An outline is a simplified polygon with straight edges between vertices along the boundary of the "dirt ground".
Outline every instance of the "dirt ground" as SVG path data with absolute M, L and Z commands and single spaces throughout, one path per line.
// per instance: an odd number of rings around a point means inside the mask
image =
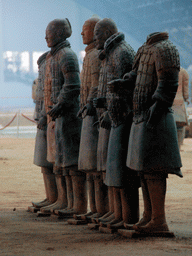
M 182 171 L 184 176 L 182 179 L 173 175 L 169 176 L 166 200 L 166 214 L 167 220 L 170 230 L 174 232 L 176 238 L 147 238 L 131 239 L 125 238 L 117 234 L 104 234 L 97 231 L 89 230 L 87 225 L 81 226 L 76 226 L 68 225 L 66 221 L 60 220 L 55 216 L 47 217 L 37 217 L 37 214 L 26 212 L 32 200 L 38 201 L 44 199 L 44 189 L 42 175 L 39 167 L 33 165 L 33 154 L 35 139 L 20 139 L 0 138 L 0 163 L 1 181 L 0 192 L 1 196 L 0 205 L 0 255 L 68 255 L 91 255 L 117 256 L 128 255 L 155 255 L 159 256 L 166 255 L 192 255 L 192 139 L 185 139 L 181 153 L 183 165 Z M 140 191 L 140 212 L 142 216 L 143 207 L 142 196 Z

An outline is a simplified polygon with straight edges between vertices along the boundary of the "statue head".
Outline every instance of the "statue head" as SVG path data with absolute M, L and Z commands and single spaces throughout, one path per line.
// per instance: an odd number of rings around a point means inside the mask
M 115 23 L 112 19 L 108 18 L 105 18 L 101 20 L 95 25 L 94 32 L 94 39 L 96 47 L 99 50 L 104 48 L 104 44 L 106 40 L 114 34 L 118 32 L 118 31 L 117 27 Z
M 56 46 L 57 44 L 62 42 L 62 41 L 66 40 L 66 38 L 70 37 L 72 33 L 71 25 L 68 19 L 67 18 L 65 19 L 56 19 L 50 22 L 47 27 L 46 30 L 46 34 L 45 38 L 47 43 L 47 46 L 51 48 L 52 47 Z
M 94 41 L 93 39 L 94 33 L 94 29 L 96 24 L 100 19 L 96 17 L 93 17 L 85 21 L 84 25 L 83 26 L 81 34 L 83 39 L 83 44 L 84 44 L 88 45 Z

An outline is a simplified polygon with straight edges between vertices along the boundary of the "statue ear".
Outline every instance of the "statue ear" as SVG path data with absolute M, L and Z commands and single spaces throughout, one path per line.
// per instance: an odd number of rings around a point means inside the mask
M 58 37 L 62 37 L 63 33 L 63 29 L 58 29 L 56 34 L 57 34 Z

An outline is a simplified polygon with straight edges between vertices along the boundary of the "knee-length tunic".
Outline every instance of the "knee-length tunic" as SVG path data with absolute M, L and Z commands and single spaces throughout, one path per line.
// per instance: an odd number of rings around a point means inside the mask
M 88 103 L 92 104 L 92 100 L 97 96 L 97 90 L 99 78 L 100 65 L 100 61 L 98 55 L 98 50 L 95 49 L 94 43 L 90 43 L 85 49 L 86 54 L 83 63 L 83 68 L 80 75 L 81 84 L 80 89 L 80 107 L 81 109 Z M 97 155 L 98 135 L 98 131 L 97 127 L 92 125 L 97 121 L 97 116 L 95 112 L 95 115 L 91 116 L 88 115 L 83 119 L 82 124 L 81 135 L 79 155 L 78 164 L 78 169 L 86 172 L 93 171 L 97 170 Z
M 47 161 L 47 129 L 43 130 L 37 129 L 34 154 L 34 163 L 35 165 L 43 167 L 52 168 L 52 164 L 51 163 Z M 45 53 L 39 57 L 38 62 L 37 60 L 39 71 L 38 80 L 37 84 L 36 97 L 35 101 L 36 101 L 35 111 L 36 115 L 36 121 L 37 119 L 38 121 L 41 116 L 41 112 L 43 108 L 44 95 L 43 94 L 44 87 L 45 71 L 45 60 L 48 53 L 47 51 L 46 53 Z

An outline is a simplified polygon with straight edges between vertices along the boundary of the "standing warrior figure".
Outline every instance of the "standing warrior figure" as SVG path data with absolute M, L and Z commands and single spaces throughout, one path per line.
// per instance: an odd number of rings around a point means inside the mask
M 33 206 L 38 209 L 42 207 L 47 206 L 53 203 L 57 200 L 57 191 L 55 179 L 55 175 L 53 173 L 53 167 L 52 163 L 48 162 L 47 159 L 47 124 L 45 121 L 44 126 L 40 127 L 43 129 L 37 129 L 36 140 L 35 144 L 34 157 L 34 164 L 41 167 L 41 171 L 43 175 L 45 189 L 46 195 L 46 199 L 40 202 L 32 202 Z M 36 94 L 35 119 L 38 123 L 39 120 L 42 116 L 41 112 L 43 111 L 44 94 L 43 89 L 44 91 L 45 69 L 46 64 L 45 61 L 46 57 L 48 53 L 49 52 L 47 52 L 42 55 L 39 58 L 37 62 L 39 70 L 39 74 L 38 78 Z
M 78 117 L 83 119 L 81 134 L 80 149 L 79 153 L 78 168 L 81 171 L 86 173 L 87 185 L 88 192 L 89 198 L 89 203 L 91 212 L 89 212 L 83 215 L 74 215 L 74 219 L 83 219 L 95 213 L 96 213 L 95 196 L 93 173 L 97 173 L 97 153 L 98 131 L 97 127 L 92 125 L 97 121 L 97 117 L 96 110 L 93 106 L 93 100 L 97 95 L 97 89 L 99 80 L 100 62 L 101 62 L 98 57 L 98 50 L 95 49 L 95 45 L 93 41 L 93 36 L 94 28 L 99 19 L 94 17 L 85 21 L 83 26 L 81 35 L 83 39 L 83 43 L 87 45 L 85 49 L 86 54 L 83 61 L 83 68 L 80 75 L 81 82 L 80 95 L 80 109 L 78 115 Z
M 34 103 L 36 104 L 36 103 L 37 97 L 38 97 L 36 93 L 37 93 L 38 82 L 38 78 L 37 78 L 33 81 L 32 88 L 32 98 Z M 36 110 L 34 114 L 35 116 L 36 114 Z M 36 107 L 36 106 L 35 104 L 35 109 Z
M 180 66 L 179 54 L 176 48 L 168 38 L 168 33 L 164 32 L 157 32 L 149 35 L 145 44 L 139 48 L 135 58 L 132 71 L 124 76 L 122 83 L 135 86 L 133 97 L 133 121 L 131 129 L 128 149 L 127 166 L 132 169 L 140 173 L 144 205 L 144 209 L 143 218 L 132 227 L 137 231 L 144 232 L 168 231 L 168 228 L 165 217 L 165 207 L 166 179 L 170 173 L 183 177 L 180 169 L 181 165 L 181 161 L 177 139 L 176 128 L 174 118 L 171 109 L 178 87 L 178 77 Z M 111 90 L 116 90 L 117 84 L 119 85 L 120 81 L 114 82 L 111 86 Z M 130 228 L 130 225 L 125 225 L 125 227 Z
M 102 129 L 108 129 L 111 127 L 109 139 L 106 168 L 106 178 L 104 181 L 108 187 L 109 207 L 110 208 L 108 214 L 99 219 L 103 225 L 108 225 L 109 228 L 118 228 L 122 226 L 124 222 L 130 223 L 134 223 L 138 221 L 138 188 L 137 175 L 130 170 L 127 170 L 126 161 L 129 133 L 132 121 L 132 96 L 131 98 L 132 93 L 127 90 L 122 90 L 117 93 L 112 93 L 107 90 L 107 83 L 112 80 L 119 78 L 123 78 L 123 75 L 131 70 L 135 54 L 133 48 L 125 42 L 123 33 L 118 32 L 115 22 L 110 19 L 104 19 L 97 23 L 94 31 L 96 47 L 101 50 L 100 53 L 100 59 L 102 59 L 98 93 L 98 98 L 94 100 L 94 102 L 101 112 L 101 108 L 98 107 L 105 107 L 107 111 L 100 118 Z
M 77 167 L 79 151 L 79 146 L 81 125 L 81 121 L 76 116 L 79 109 L 79 102 L 80 84 L 78 60 L 76 54 L 71 50 L 70 43 L 65 39 L 71 36 L 72 30 L 68 19 L 61 20 L 57 19 L 49 23 L 46 29 L 46 38 L 47 44 L 51 49 L 46 59 L 46 74 L 47 100 L 45 107 L 47 115 L 48 124 L 54 121 L 51 128 L 55 127 L 55 148 L 54 170 L 58 193 L 58 198 L 56 202 L 49 206 L 41 208 L 41 212 L 48 213 L 67 208 L 74 213 L 83 213 L 86 211 L 85 206 L 85 196 L 86 192 L 85 185 L 85 175 L 77 171 Z
M 176 96 L 173 103 L 174 118 L 176 122 L 177 131 L 177 135 L 179 147 L 180 149 L 184 138 L 185 132 L 185 126 L 188 125 L 188 120 L 185 103 L 189 104 L 189 76 L 187 72 L 184 68 L 181 68 L 179 74 L 179 84 Z

